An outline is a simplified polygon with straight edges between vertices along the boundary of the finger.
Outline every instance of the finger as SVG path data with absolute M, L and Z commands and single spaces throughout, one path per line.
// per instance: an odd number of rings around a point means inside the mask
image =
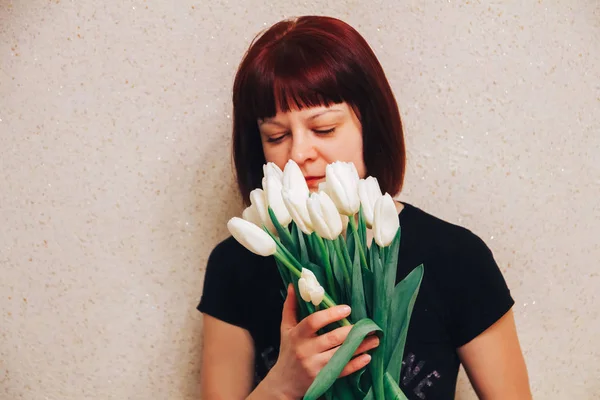
M 289 284 L 287 290 L 287 295 L 283 306 L 281 328 L 282 332 L 293 328 L 298 325 L 297 316 L 297 305 L 294 287 L 292 284 Z
M 371 356 L 368 354 L 363 354 L 350 360 L 348 364 L 344 368 L 341 373 L 339 377 L 343 377 L 351 374 L 359 370 L 368 365 L 371 360 Z
M 344 326 L 323 334 L 311 340 L 309 345 L 311 353 L 321 353 L 336 347 L 340 346 L 345 340 L 353 326 Z
M 380 342 L 378 336 L 374 336 L 369 338 L 364 339 L 362 343 L 358 347 L 354 353 L 353 357 L 361 355 L 361 354 L 378 346 Z M 320 353 L 317 356 L 318 361 L 326 364 L 333 356 L 335 352 L 339 350 L 339 346 Z M 341 330 L 345 328 L 337 328 Z M 321 335 L 320 338 L 325 335 Z
M 354 354 L 355 356 L 365 352 L 373 349 L 379 346 L 380 342 L 379 338 L 376 336 L 371 336 L 373 337 L 368 337 L 361 343 L 357 349 Z
M 305 337 L 314 336 L 316 332 L 330 324 L 340 320 L 350 315 L 351 310 L 349 306 L 345 305 L 339 305 L 334 307 L 328 308 L 314 313 L 308 316 L 298 323 L 298 331 L 299 335 Z

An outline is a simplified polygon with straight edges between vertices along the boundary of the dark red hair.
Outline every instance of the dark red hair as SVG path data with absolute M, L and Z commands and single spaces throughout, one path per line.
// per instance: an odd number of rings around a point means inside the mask
M 405 147 L 401 120 L 397 104 L 383 70 L 374 53 L 362 36 L 349 25 L 335 18 L 316 16 L 304 16 L 293 20 L 284 20 L 274 25 L 253 41 L 243 59 L 236 74 L 233 90 L 233 156 L 238 186 L 245 204 L 249 204 L 249 192 L 255 188 L 260 187 L 263 174 L 262 166 L 265 162 L 257 119 L 272 117 L 280 110 L 284 112 L 305 107 L 322 106 L 345 102 L 353 108 L 360 120 L 363 134 L 363 157 L 368 175 L 376 177 L 383 191 L 394 195 L 401 191 L 405 168 Z

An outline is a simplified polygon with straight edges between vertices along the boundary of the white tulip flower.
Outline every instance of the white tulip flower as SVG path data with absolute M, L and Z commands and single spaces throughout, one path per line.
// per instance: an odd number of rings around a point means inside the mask
M 266 257 L 275 254 L 277 247 L 275 242 L 271 236 L 256 225 L 241 218 L 235 217 L 228 221 L 227 226 L 230 233 L 237 241 L 250 251 L 258 255 Z
M 260 219 L 261 223 L 259 226 L 265 225 L 269 231 L 276 234 L 276 230 L 272 222 L 268 213 L 267 201 L 265 193 L 262 189 L 258 188 L 250 192 L 250 199 L 252 206 L 254 206 L 257 213 Z
M 318 190 L 319 192 L 323 192 L 327 193 L 327 183 L 325 181 L 318 183 Z
M 282 181 L 283 187 L 289 191 L 292 190 L 296 192 L 298 196 L 305 196 L 307 199 L 310 193 L 310 192 L 304 176 L 300 168 L 297 163 L 290 159 L 286 164 L 283 173 Z
M 323 300 L 325 292 L 322 286 L 318 282 L 316 277 L 313 272 L 305 268 L 302 268 L 301 277 L 298 281 L 298 288 L 301 296 L 304 301 L 308 302 L 312 302 L 313 305 L 318 306 Z
M 304 196 L 293 190 L 289 190 L 284 187 L 282 190 L 282 198 L 293 220 L 301 231 L 308 235 L 309 235 L 313 232 L 313 228 L 307 206 L 307 202 L 308 196 Z
M 355 215 L 358 211 L 360 207 L 360 200 L 358 194 L 358 186 L 359 176 L 353 163 L 349 162 L 337 162 L 327 165 L 326 170 L 326 184 L 327 192 L 335 203 L 340 213 L 349 216 Z
M 374 211 L 373 232 L 375 241 L 379 246 L 384 247 L 389 246 L 393 240 L 399 228 L 399 220 L 397 210 L 394 201 L 390 195 L 387 193 L 375 201 Z
M 376 178 L 372 177 L 366 177 L 368 178 L 359 180 L 358 185 L 358 193 L 362 206 L 367 228 L 373 228 L 374 208 L 376 200 L 382 196 L 380 187 Z
M 333 240 L 341 234 L 343 227 L 342 219 L 335 205 L 329 196 L 324 192 L 319 192 L 317 193 L 312 193 L 307 202 L 307 206 L 313 228 L 316 233 L 321 237 L 326 239 Z
M 293 160 L 289 160 L 284 168 L 282 182 L 283 186 L 282 193 L 283 200 L 292 218 L 302 232 L 306 234 L 311 234 L 313 230 L 310 219 L 307 207 L 307 202 L 310 192 L 303 174 L 298 165 Z
M 282 198 L 282 183 L 280 179 L 278 179 L 276 175 L 267 175 L 264 190 L 266 197 L 267 203 L 272 209 L 278 221 L 283 227 L 287 227 L 291 221 L 292 218 Z
M 263 225 L 255 205 L 251 205 L 244 209 L 242 213 L 242 218 L 260 227 Z
M 278 178 L 281 181 L 283 178 L 283 172 L 276 164 L 272 162 L 269 162 L 263 165 L 263 169 L 264 177 L 274 176 Z

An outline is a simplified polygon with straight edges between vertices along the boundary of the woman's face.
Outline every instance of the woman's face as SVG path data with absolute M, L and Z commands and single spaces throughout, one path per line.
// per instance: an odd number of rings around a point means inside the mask
M 360 177 L 364 178 L 366 171 L 363 158 L 362 129 L 358 117 L 346 102 L 325 107 L 316 107 L 277 113 L 274 117 L 258 121 L 265 158 L 267 162 L 273 162 L 282 169 L 290 158 L 297 163 L 305 176 L 309 188 L 313 191 L 317 190 L 318 184 L 325 180 L 325 169 L 327 165 L 336 161 L 353 162 Z

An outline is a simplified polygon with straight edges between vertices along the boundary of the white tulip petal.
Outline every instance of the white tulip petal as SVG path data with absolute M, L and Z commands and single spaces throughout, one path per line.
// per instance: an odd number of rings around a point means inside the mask
M 237 241 L 250 251 L 258 255 L 264 256 L 264 257 L 272 255 L 276 252 L 276 243 L 266 232 L 254 224 L 241 218 L 235 217 L 228 221 L 227 226 L 230 233 Z
M 306 279 L 310 281 L 317 281 L 317 279 L 313 272 L 309 269 L 305 268 L 302 268 L 301 273 L 301 277 Z
M 275 163 L 271 162 L 270 162 L 263 165 L 263 171 L 264 177 L 266 177 L 273 176 L 277 178 L 281 181 L 283 177 L 283 172 Z
M 312 291 L 310 295 L 311 299 L 313 305 L 317 306 L 323 301 L 325 292 L 323 288 L 324 287 L 319 286 L 319 287 Z
M 312 234 L 313 229 L 307 207 L 307 203 L 308 195 L 305 198 L 303 194 L 299 194 L 292 190 L 288 190 L 284 187 L 282 190 L 282 196 L 284 203 L 288 210 L 293 220 L 301 231 L 308 235 Z
M 311 297 L 309 292 L 307 288 L 307 280 L 304 278 L 300 278 L 298 281 L 298 287 L 301 297 L 305 302 L 309 302 L 311 301 Z
M 303 196 L 308 199 L 310 192 L 307 184 L 303 174 L 300 168 L 293 160 L 289 160 L 286 164 L 283 173 L 282 183 L 284 188 L 288 190 L 292 190 L 299 196 Z
M 318 183 L 318 191 L 321 192 L 327 192 L 327 183 L 325 181 Z
M 274 226 L 268 213 L 267 201 L 265 193 L 262 189 L 258 188 L 250 192 L 250 199 L 251 203 L 255 208 L 263 225 L 266 226 L 269 231 L 276 234 L 276 230 Z
M 360 200 L 358 196 L 358 175 L 353 163 L 334 162 L 326 167 L 326 180 L 328 193 L 336 205 L 340 213 L 348 216 L 356 214 L 360 206 Z
M 312 225 L 316 233 L 323 238 L 331 240 L 335 239 L 341 234 L 343 227 L 342 219 L 335 205 L 329 196 L 324 192 L 312 193 L 307 203 Z
M 251 205 L 245 209 L 242 214 L 242 218 L 260 227 L 262 226 L 262 222 L 258 213 L 255 206 Z
M 380 188 L 377 179 L 373 177 L 367 177 L 369 178 L 359 180 L 358 185 L 358 192 L 364 215 L 367 228 L 372 228 L 374 215 L 374 206 L 377 199 L 382 196 Z
M 374 219 L 373 228 L 374 238 L 377 244 L 382 247 L 389 246 L 393 240 L 399 228 L 399 220 L 396 207 L 394 201 L 388 193 L 376 200 L 374 211 Z
M 282 198 L 282 182 L 275 176 L 267 176 L 266 181 L 265 191 L 267 203 L 272 209 L 278 221 L 283 227 L 287 227 L 291 221 L 292 218 Z

